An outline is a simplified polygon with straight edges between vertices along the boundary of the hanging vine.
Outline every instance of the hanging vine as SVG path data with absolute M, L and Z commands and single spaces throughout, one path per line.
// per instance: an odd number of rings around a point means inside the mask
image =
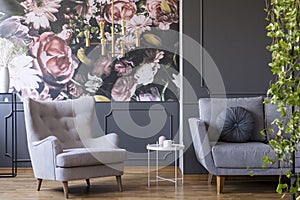
M 300 49 L 299 45 L 300 37 L 300 0 L 266 0 L 267 21 L 270 23 L 266 27 L 268 32 L 267 36 L 272 39 L 272 43 L 267 48 L 272 54 L 272 61 L 269 65 L 275 77 L 275 81 L 271 85 L 267 93 L 269 100 L 264 103 L 278 104 L 278 109 L 277 111 L 281 113 L 281 117 L 274 120 L 274 123 L 279 127 L 275 139 L 271 140 L 270 143 L 277 154 L 279 161 L 292 167 L 295 161 L 293 157 L 298 150 L 298 145 L 300 141 L 300 111 L 299 113 L 300 101 L 299 70 L 300 68 Z M 292 168 L 286 172 L 287 177 L 296 180 L 291 184 L 283 183 L 280 176 L 277 192 L 281 194 L 291 194 L 299 199 L 300 189 L 299 180 Z M 274 163 L 275 161 L 271 158 L 264 158 L 265 163 Z M 289 108 L 292 108 L 292 112 L 291 116 L 286 113 Z M 284 133 L 290 136 L 288 137 L 284 137 Z

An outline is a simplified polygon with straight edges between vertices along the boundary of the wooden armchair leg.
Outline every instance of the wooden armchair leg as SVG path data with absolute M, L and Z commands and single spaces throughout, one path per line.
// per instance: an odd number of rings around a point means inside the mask
M 213 177 L 214 175 L 209 173 L 208 176 L 208 184 L 212 184 Z
M 90 187 L 90 179 L 86 179 L 87 187 Z
M 223 189 L 225 180 L 225 177 L 223 176 L 217 176 L 217 194 L 219 194 L 223 193 Z
M 123 190 L 122 181 L 121 176 L 116 176 L 116 178 L 119 190 L 121 193 Z
M 68 181 L 63 181 L 62 184 L 63 182 L 63 186 L 64 194 L 65 198 L 68 199 Z
M 40 191 L 41 186 L 42 182 L 43 179 L 37 179 L 37 185 L 38 183 L 37 187 L 37 191 Z

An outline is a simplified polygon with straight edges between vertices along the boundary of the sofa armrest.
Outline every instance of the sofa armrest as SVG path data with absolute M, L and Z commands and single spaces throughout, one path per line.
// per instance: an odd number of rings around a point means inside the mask
M 54 136 L 50 136 L 42 140 L 29 143 L 29 148 L 32 165 L 36 179 L 37 178 L 53 180 L 56 180 L 55 174 L 56 162 L 56 155 L 63 152 L 63 149 L 61 144 L 59 140 Z
M 212 174 L 217 175 L 217 170 L 214 163 L 211 151 L 211 149 L 209 137 L 206 126 L 204 121 L 196 118 L 190 118 L 189 121 L 190 130 L 192 138 L 196 156 L 201 165 L 206 168 L 207 171 Z
M 119 142 L 119 138 L 117 134 L 115 133 L 109 133 L 109 134 L 95 138 L 88 139 L 85 141 L 84 142 L 87 147 L 92 148 L 118 148 Z

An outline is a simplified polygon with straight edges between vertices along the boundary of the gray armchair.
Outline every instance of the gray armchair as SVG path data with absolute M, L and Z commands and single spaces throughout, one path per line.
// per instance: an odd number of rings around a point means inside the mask
M 24 109 L 28 146 L 34 174 L 38 181 L 38 185 L 37 190 L 40 191 L 42 179 L 61 181 L 63 185 L 65 197 L 68 198 L 68 181 L 82 179 L 86 180 L 88 187 L 90 186 L 89 178 L 111 176 L 116 176 L 119 190 L 122 191 L 121 175 L 123 175 L 124 163 L 126 159 L 126 150 L 118 148 L 118 134 L 112 133 L 105 135 L 100 134 L 95 111 L 95 102 L 93 97 L 82 97 L 76 100 L 56 101 L 37 101 L 30 99 L 24 100 Z

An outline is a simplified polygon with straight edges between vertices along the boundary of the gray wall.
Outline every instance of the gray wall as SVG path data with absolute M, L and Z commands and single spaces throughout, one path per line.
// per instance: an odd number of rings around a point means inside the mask
M 183 24 L 184 28 L 184 33 L 202 44 L 215 63 L 222 77 L 228 97 L 249 96 L 261 95 L 265 94 L 272 76 L 268 64 L 270 61 L 270 53 L 266 50 L 266 46 L 269 42 L 265 29 L 266 23 L 265 19 L 266 15 L 264 11 L 265 1 L 241 0 L 202 0 L 203 4 L 201 10 L 201 1 L 184 0 Z M 187 123 L 188 117 L 198 116 L 198 109 L 197 100 L 202 97 L 223 95 L 218 92 L 212 92 L 209 88 L 201 87 L 201 75 L 197 72 L 197 68 L 200 72 L 203 66 L 204 77 L 209 80 L 214 79 L 216 74 L 211 73 L 212 64 L 208 64 L 208 59 L 204 58 L 203 63 L 199 59 L 198 64 L 194 65 L 187 61 L 184 62 L 184 75 L 187 80 L 184 84 L 184 140 L 186 144 L 190 144 L 191 140 L 189 128 Z M 185 173 L 207 173 L 197 162 L 192 144 L 187 150 L 184 156 L 185 161 L 184 168 Z M 188 57 L 189 54 L 196 54 L 200 55 L 200 50 L 196 51 L 189 45 L 184 43 L 184 57 Z M 187 91 L 194 90 L 196 95 L 192 97 Z M 193 86 L 191 88 L 187 87 L 189 83 Z M 203 16 L 203 23 L 200 21 Z

